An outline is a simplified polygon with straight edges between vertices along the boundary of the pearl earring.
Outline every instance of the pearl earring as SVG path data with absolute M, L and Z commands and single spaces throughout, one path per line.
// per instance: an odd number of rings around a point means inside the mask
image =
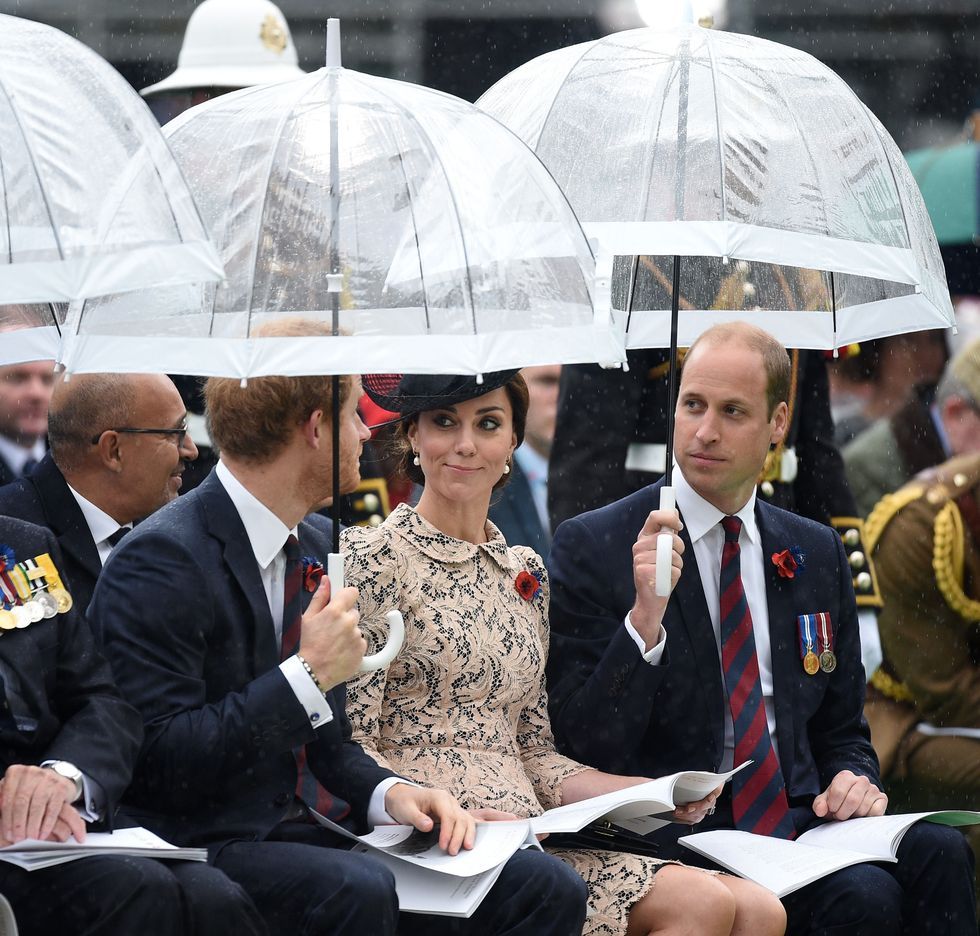
M 503 469 L 503 474 L 509 474 L 511 470 L 510 463 L 506 462 Z
M 413 460 L 413 465 L 417 467 L 421 465 L 420 458 L 417 452 L 416 454 L 415 452 Z

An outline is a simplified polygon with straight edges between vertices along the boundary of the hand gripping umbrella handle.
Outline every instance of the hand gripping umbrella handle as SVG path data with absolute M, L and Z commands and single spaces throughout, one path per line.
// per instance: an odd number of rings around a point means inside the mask
M 405 632 L 402 614 L 397 610 L 392 610 L 386 613 L 386 619 L 389 629 L 389 637 L 384 647 L 377 653 L 364 657 L 358 669 L 361 674 L 370 672 L 388 666 L 401 650 L 404 640 Z M 331 594 L 336 594 L 336 590 L 345 587 L 343 560 L 343 554 L 331 553 L 328 557 L 327 571 L 331 587 Z
M 666 531 L 658 534 L 656 546 L 656 566 L 655 589 L 657 596 L 666 597 L 671 594 L 671 578 L 673 543 L 673 531 Z M 674 510 L 676 506 L 673 488 L 665 485 L 660 492 L 660 510 Z

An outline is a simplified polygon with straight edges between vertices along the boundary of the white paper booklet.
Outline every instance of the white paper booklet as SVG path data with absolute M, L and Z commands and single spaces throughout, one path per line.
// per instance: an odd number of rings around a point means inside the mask
M 741 767 L 722 775 L 699 771 L 683 772 L 549 811 L 527 821 L 478 823 L 474 847 L 451 857 L 439 848 L 437 832 L 423 834 L 406 825 L 379 826 L 367 835 L 358 836 L 311 810 L 318 823 L 355 842 L 355 849 L 372 854 L 393 872 L 401 910 L 469 918 L 496 881 L 504 865 L 519 848 L 540 848 L 536 834 L 578 831 L 589 823 L 602 818 L 642 832 L 668 824 L 668 820 L 650 819 L 653 813 L 670 813 L 676 806 L 700 800 L 729 779 Z
M 901 839 L 912 825 L 919 821 L 928 821 L 951 826 L 980 824 L 980 812 L 964 811 L 941 811 L 854 819 L 823 824 L 790 841 L 733 830 L 718 830 L 690 835 L 679 839 L 682 844 L 742 877 L 756 882 L 782 897 L 840 869 L 864 862 L 895 861 Z
M 550 810 L 530 820 L 534 832 L 539 834 L 577 832 L 593 821 L 604 820 L 643 835 L 670 823 L 668 818 L 651 818 L 671 813 L 675 807 L 702 799 L 751 762 L 746 762 L 731 771 L 719 774 L 702 771 L 681 772 L 620 790 Z
M 45 868 L 92 855 L 121 854 L 130 856 L 203 861 L 207 859 L 206 848 L 181 848 L 168 843 L 145 828 L 135 828 L 119 829 L 111 833 L 89 833 L 81 844 L 72 839 L 64 843 L 29 839 L 0 849 L 0 861 L 11 863 L 29 871 Z

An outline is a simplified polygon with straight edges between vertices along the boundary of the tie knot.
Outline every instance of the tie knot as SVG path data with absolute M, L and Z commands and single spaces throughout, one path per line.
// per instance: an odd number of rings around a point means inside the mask
M 742 525 L 742 521 L 736 516 L 727 516 L 722 519 L 721 523 L 723 527 L 726 542 L 737 542 Z
M 284 546 L 285 554 L 287 562 L 299 562 L 300 558 L 300 550 L 298 540 L 295 535 L 290 534 Z

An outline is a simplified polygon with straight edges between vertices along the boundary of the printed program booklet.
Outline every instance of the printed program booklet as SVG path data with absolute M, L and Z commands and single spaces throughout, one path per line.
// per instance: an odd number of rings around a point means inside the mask
M 311 810 L 318 823 L 355 842 L 354 850 L 371 854 L 389 868 L 395 877 L 401 911 L 464 917 L 470 917 L 493 886 L 509 858 L 520 848 L 539 848 L 537 834 L 578 831 L 591 822 L 603 820 L 630 828 L 648 831 L 665 825 L 671 820 L 651 816 L 669 814 L 677 806 L 697 801 L 728 780 L 736 771 L 720 774 L 690 770 L 548 811 L 537 817 L 520 821 L 478 823 L 474 847 L 451 857 L 438 847 L 438 829 L 426 834 L 404 825 L 379 826 L 367 835 L 357 836 Z
M 980 812 L 951 810 L 853 819 L 829 822 L 808 831 L 791 841 L 734 830 L 715 830 L 682 837 L 679 842 L 737 875 L 755 882 L 782 897 L 838 870 L 864 862 L 894 862 L 902 838 L 911 826 L 920 820 L 951 826 L 980 824 Z
M 131 856 L 202 861 L 207 859 L 206 848 L 181 848 L 168 843 L 145 828 L 134 827 L 117 830 L 111 833 L 88 833 L 83 844 L 71 839 L 66 842 L 41 841 L 34 839 L 28 839 L 0 849 L 0 861 L 11 863 L 25 870 L 32 871 L 95 855 L 119 854 Z

